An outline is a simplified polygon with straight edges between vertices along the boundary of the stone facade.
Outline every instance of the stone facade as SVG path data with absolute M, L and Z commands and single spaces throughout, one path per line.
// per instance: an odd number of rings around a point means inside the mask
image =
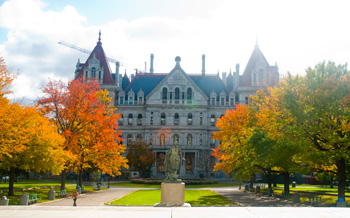
M 202 73 L 197 75 L 187 73 L 181 67 L 181 57 L 175 57 L 175 67 L 168 73 L 153 73 L 153 53 L 151 57 L 151 66 L 150 73 L 138 73 L 130 79 L 125 74 L 122 78 L 119 74 L 119 63 L 116 64 L 116 73 L 112 75 L 99 38 L 98 43 L 85 64 L 77 63 L 76 77 L 86 74 L 86 78 L 96 78 L 101 82 L 101 87 L 109 90 L 114 101 L 114 105 L 118 108 L 117 113 L 123 114 L 118 127 L 122 130 L 123 144 L 133 141 L 144 141 L 151 144 L 157 158 L 151 170 L 151 177 L 164 178 L 164 160 L 166 152 L 177 140 L 186 161 L 182 161 L 180 169 L 180 178 L 220 178 L 225 175 L 220 172 L 212 172 L 216 161 L 211 155 L 212 149 L 218 147 L 219 142 L 211 139 L 213 132 L 218 130 L 215 126 L 217 119 L 224 115 L 227 109 L 235 108 L 236 103 L 245 104 L 249 102 L 250 95 L 254 95 L 257 90 L 276 84 L 279 79 L 277 65 L 270 66 L 256 44 L 243 75 L 239 75 L 239 64 L 236 65 L 236 72 L 228 74 L 222 72 L 222 78 L 217 74 L 205 74 L 205 55 L 202 56 Z M 92 73 L 93 68 L 100 73 Z

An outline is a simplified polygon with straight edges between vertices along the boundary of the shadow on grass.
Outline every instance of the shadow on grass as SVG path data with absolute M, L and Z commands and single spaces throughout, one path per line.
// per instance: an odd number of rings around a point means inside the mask
M 232 206 L 236 205 L 236 203 L 220 195 L 205 195 L 207 196 L 202 196 L 196 200 L 190 200 L 185 202 L 191 204 L 191 206 Z

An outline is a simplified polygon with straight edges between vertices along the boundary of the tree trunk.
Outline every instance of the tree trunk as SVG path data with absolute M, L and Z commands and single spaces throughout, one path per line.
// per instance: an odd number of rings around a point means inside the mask
M 15 173 L 15 169 L 16 168 L 12 167 L 10 169 L 9 185 L 9 190 L 8 195 L 10 196 L 14 196 L 14 181 Z
M 344 159 L 343 159 L 336 161 L 336 165 L 338 170 L 338 197 L 345 199 L 345 194 L 346 176 L 346 164 Z
M 279 176 L 280 175 L 276 174 L 273 176 L 273 187 L 277 187 L 277 180 Z
M 289 172 L 285 172 L 283 173 L 284 177 L 284 193 L 285 195 L 289 195 L 290 192 L 289 187 L 289 183 L 290 177 Z
M 67 170 L 65 169 L 64 169 L 61 174 L 62 175 L 61 182 L 61 190 L 65 190 L 66 174 Z
M 268 188 L 270 189 L 272 187 L 271 176 L 271 169 L 268 169 L 268 173 L 266 174 L 267 176 Z
M 82 174 L 83 176 L 83 171 L 81 170 L 79 170 L 79 186 L 82 187 L 83 181 Z

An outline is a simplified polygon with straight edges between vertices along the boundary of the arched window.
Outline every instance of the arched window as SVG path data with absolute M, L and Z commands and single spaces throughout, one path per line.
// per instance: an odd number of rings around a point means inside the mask
M 167 99 L 167 94 L 168 92 L 166 87 L 164 87 L 162 93 L 162 99 L 165 100 Z
M 133 139 L 131 134 L 128 134 L 127 137 L 127 145 L 133 144 L 132 143 Z
M 161 125 L 165 125 L 166 124 L 165 120 L 166 118 L 165 113 L 161 113 Z
M 165 136 L 166 135 L 162 134 L 160 136 L 160 146 L 165 146 Z
M 174 118 L 174 125 L 179 125 L 179 114 L 177 113 L 175 113 Z
M 175 88 L 175 100 L 179 100 L 180 96 L 180 89 L 179 88 Z
M 94 67 L 92 67 L 91 72 L 91 78 L 96 78 L 96 68 Z
M 142 142 L 142 138 L 141 134 L 138 134 L 137 137 L 137 142 Z
M 192 125 L 192 115 L 190 112 L 188 115 L 188 125 Z
M 174 136 L 174 145 L 176 141 L 178 145 L 179 141 L 179 137 L 176 133 Z
M 101 71 L 99 71 L 98 78 L 99 79 L 101 79 Z
M 188 134 L 187 139 L 187 146 L 192 146 L 192 135 L 190 134 Z
M 128 125 L 132 125 L 133 123 L 133 116 L 134 115 L 130 114 L 128 116 Z
M 211 123 L 211 126 L 215 126 L 215 122 L 216 124 L 215 119 L 215 115 L 211 115 L 211 121 L 210 119 Z
M 189 88 L 187 90 L 187 100 L 192 100 L 192 90 L 193 89 Z
M 138 126 L 142 126 L 142 114 L 140 114 L 138 115 L 137 124 Z

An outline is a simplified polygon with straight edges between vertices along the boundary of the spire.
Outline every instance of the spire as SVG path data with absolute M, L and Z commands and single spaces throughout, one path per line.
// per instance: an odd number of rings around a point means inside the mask
M 97 44 L 102 44 L 101 41 L 101 29 L 99 32 L 99 36 Z

